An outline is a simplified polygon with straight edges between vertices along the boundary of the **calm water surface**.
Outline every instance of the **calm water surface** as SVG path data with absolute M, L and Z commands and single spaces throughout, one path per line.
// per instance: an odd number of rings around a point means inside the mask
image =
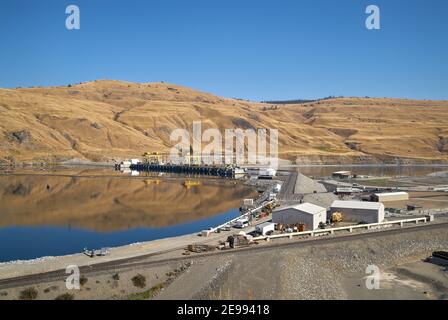
M 132 177 L 107 169 L 61 169 L 33 171 L 27 170 L 16 170 L 12 172 L 0 172 L 0 262 L 74 253 L 79 252 L 85 247 L 91 248 L 110 247 L 192 233 L 217 225 L 236 217 L 239 213 L 238 209 L 243 199 L 257 196 L 252 189 L 230 180 L 195 178 L 149 174 L 137 177 Z
M 79 252 L 85 247 L 91 248 L 110 247 L 192 233 L 223 223 L 238 215 L 238 208 L 244 198 L 256 197 L 256 192 L 232 180 L 181 177 L 151 173 L 133 177 L 108 169 L 58 169 L 51 170 L 17 170 L 12 171 L 0 170 L 0 262 L 74 253 Z M 350 170 L 359 175 L 392 176 L 420 176 L 439 171 L 447 171 L 448 167 L 342 167 L 303 167 L 299 169 L 304 174 L 316 177 L 330 176 L 333 171 Z

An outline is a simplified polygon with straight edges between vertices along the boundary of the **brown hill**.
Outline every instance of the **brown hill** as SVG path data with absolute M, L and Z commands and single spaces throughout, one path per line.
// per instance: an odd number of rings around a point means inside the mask
M 398 157 L 414 162 L 439 162 L 448 160 L 448 101 L 427 101 L 392 99 L 338 98 L 303 104 L 274 105 L 222 98 L 180 86 L 163 83 L 133 83 L 103 80 L 64 87 L 44 87 L 21 89 L 0 89 L 0 161 L 5 163 L 20 162 L 109 161 L 138 156 L 147 151 L 169 151 L 172 145 L 168 136 L 176 128 L 190 129 L 193 121 L 202 120 L 203 130 L 211 127 L 223 130 L 229 128 L 273 128 L 279 130 L 279 152 L 281 158 L 301 162 L 364 162 L 391 161 Z

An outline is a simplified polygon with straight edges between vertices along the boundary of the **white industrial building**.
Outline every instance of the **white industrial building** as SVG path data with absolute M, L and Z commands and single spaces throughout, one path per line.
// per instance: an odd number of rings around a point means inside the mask
M 376 193 L 373 197 L 374 201 L 380 202 L 391 201 L 402 201 L 409 200 L 409 194 L 406 192 L 391 192 L 387 193 Z
M 378 202 L 349 201 L 335 200 L 332 204 L 330 210 L 331 214 L 335 212 L 339 212 L 342 213 L 343 221 L 374 223 L 382 222 L 384 219 L 384 214 L 385 208 L 383 204 Z
M 337 172 L 333 172 L 332 175 L 333 178 L 337 178 L 341 179 L 352 178 L 354 176 L 352 172 L 350 171 L 335 171 Z
M 326 223 L 326 208 L 321 207 L 310 203 L 301 204 L 290 206 L 275 210 L 272 215 L 272 221 L 275 223 L 279 223 L 285 225 L 293 225 L 301 223 L 305 223 L 305 228 L 309 230 L 313 230 L 318 229 L 320 223 Z
M 258 177 L 262 179 L 271 179 L 276 176 L 277 171 L 275 169 L 271 168 L 261 168 L 260 170 L 259 168 L 259 173 Z

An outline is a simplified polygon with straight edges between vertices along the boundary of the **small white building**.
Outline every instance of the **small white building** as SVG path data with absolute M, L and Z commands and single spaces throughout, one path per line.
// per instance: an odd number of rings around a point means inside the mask
M 260 168 L 259 171 L 259 178 L 271 178 L 275 176 L 276 176 L 277 171 L 275 169 L 271 168 Z
M 363 192 L 363 190 L 359 188 L 349 187 L 337 187 L 336 190 L 336 194 L 343 194 L 341 195 L 348 194 L 359 193 Z
M 384 221 L 384 210 L 385 208 L 383 204 L 378 202 L 351 201 L 346 201 L 336 200 L 332 204 L 330 210 L 331 214 L 338 212 L 342 213 L 343 221 L 356 222 L 376 223 Z
M 279 223 L 285 225 L 293 225 L 301 223 L 304 223 L 307 230 L 313 230 L 318 229 L 320 223 L 326 223 L 326 208 L 322 207 L 309 203 L 305 203 L 286 207 L 275 210 L 272 214 L 272 221 L 275 223 Z
M 350 171 L 337 171 L 332 173 L 332 177 L 335 178 L 343 179 L 346 178 L 352 178 L 353 176 L 352 172 Z
M 374 200 L 378 202 L 395 201 L 404 201 L 409 200 L 409 194 L 406 192 L 390 192 L 386 193 L 376 193 L 373 198 Z

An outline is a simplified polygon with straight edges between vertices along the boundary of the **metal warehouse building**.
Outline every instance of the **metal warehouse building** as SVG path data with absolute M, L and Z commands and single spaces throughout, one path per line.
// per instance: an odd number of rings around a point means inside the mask
M 333 172 L 332 175 L 333 178 L 341 178 L 339 179 L 349 178 L 353 177 L 353 175 L 351 171 L 335 171 L 337 172 Z
M 284 225 L 292 225 L 300 223 L 304 223 L 307 230 L 313 230 L 318 229 L 320 222 L 326 223 L 326 208 L 321 207 L 310 203 L 301 204 L 290 206 L 275 210 L 272 215 L 272 221 L 275 223 L 280 223 Z
M 373 197 L 374 201 L 380 202 L 391 201 L 398 201 L 409 200 L 409 194 L 406 192 L 391 192 L 387 193 L 376 193 Z
M 350 201 L 345 201 L 336 200 L 332 204 L 330 209 L 331 213 L 338 212 L 342 213 L 343 217 L 343 221 L 374 223 L 382 222 L 384 219 L 384 211 L 385 207 L 382 203 L 374 202 Z

